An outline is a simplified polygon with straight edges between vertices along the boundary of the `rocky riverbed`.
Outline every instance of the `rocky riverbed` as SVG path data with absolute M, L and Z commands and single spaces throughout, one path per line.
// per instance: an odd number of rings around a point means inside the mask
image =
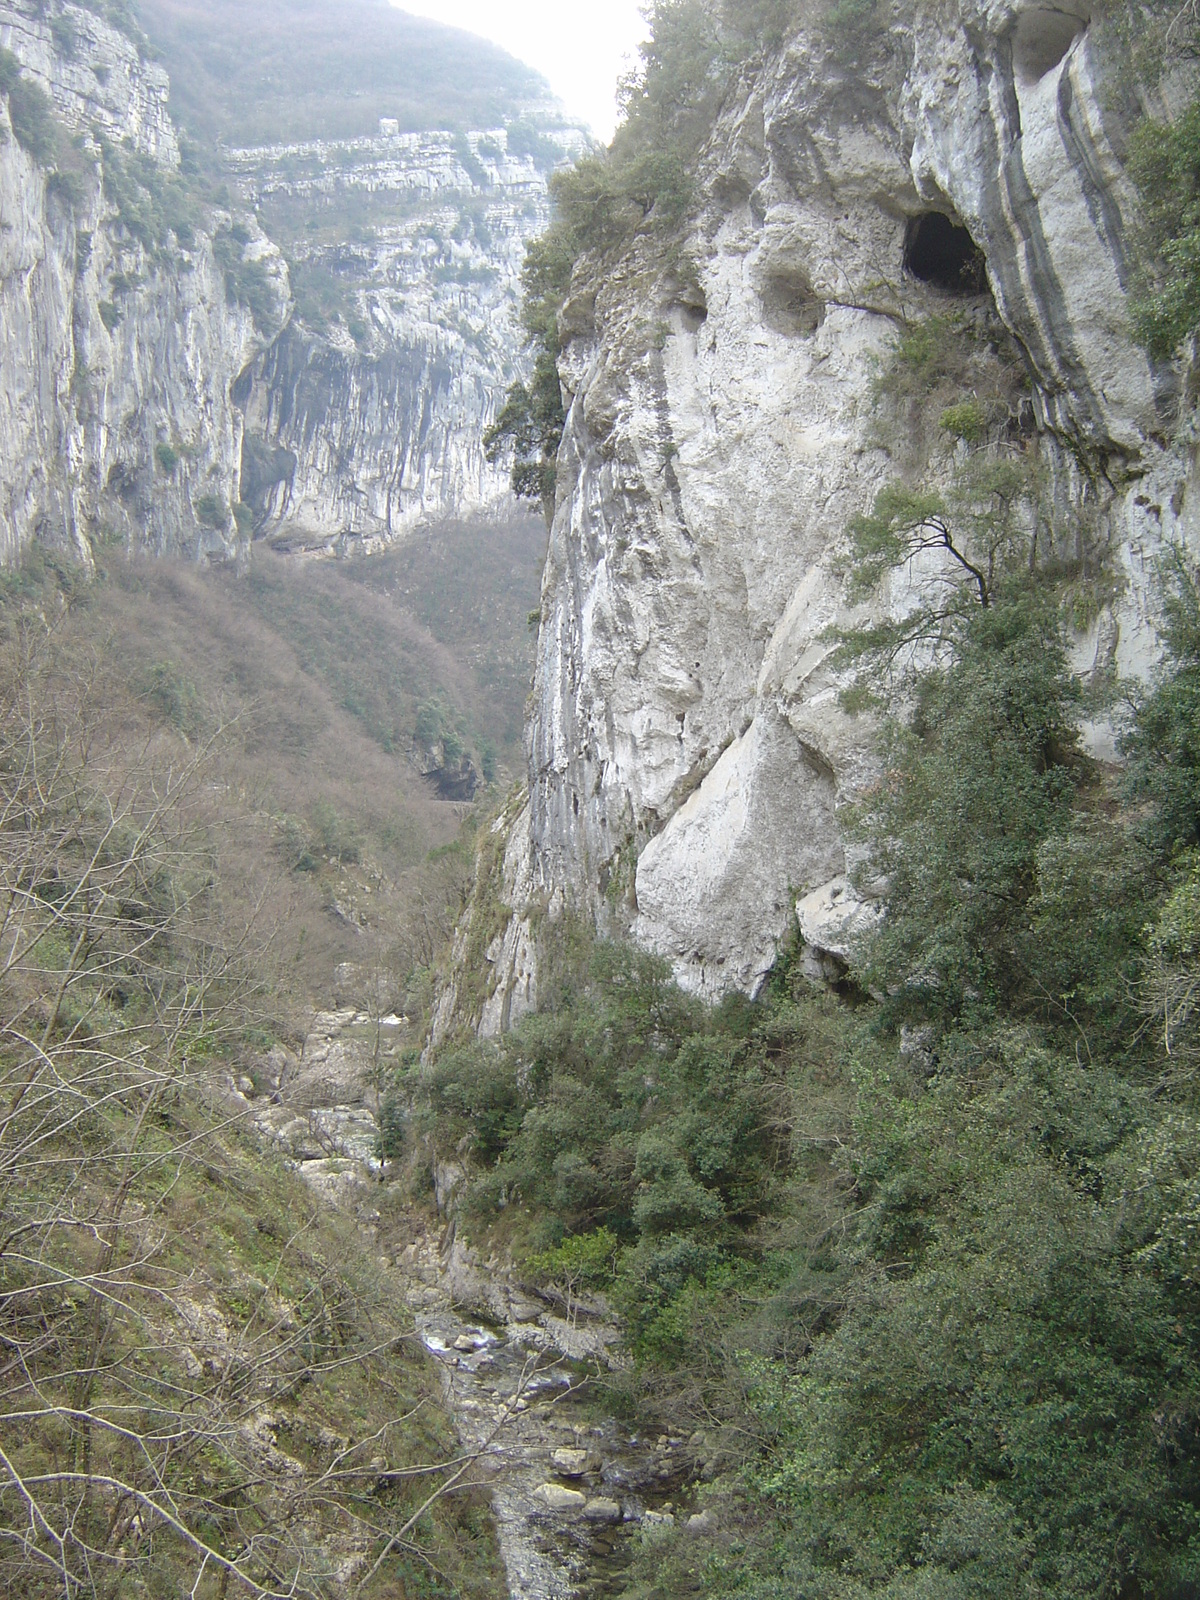
M 388 1204 L 369 1084 L 372 1064 L 403 1035 L 404 1018 L 375 1018 L 350 1006 L 316 1014 L 300 1056 L 279 1048 L 229 1087 L 247 1106 L 264 1139 L 277 1144 L 322 1201 L 353 1213 L 411 1308 L 418 1333 L 441 1369 L 446 1400 L 476 1479 L 490 1481 L 496 1526 L 512 1600 L 598 1600 L 621 1593 L 621 1575 L 643 1541 L 681 1524 L 696 1538 L 707 1537 L 709 1520 L 696 1504 L 693 1486 L 706 1469 L 707 1439 L 699 1434 L 686 1439 L 639 1431 L 605 1415 L 597 1394 L 605 1374 L 620 1364 L 620 1330 L 602 1300 L 532 1294 L 499 1257 L 485 1258 L 462 1242 L 451 1210 L 459 1173 L 451 1167 L 437 1172 L 438 1212 L 406 1209 L 399 1229 Z

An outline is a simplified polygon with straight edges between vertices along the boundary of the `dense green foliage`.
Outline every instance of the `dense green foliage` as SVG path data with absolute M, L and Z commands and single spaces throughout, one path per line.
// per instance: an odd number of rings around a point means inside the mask
M 1164 571 L 1166 664 L 1130 714 L 1127 789 L 1083 754 L 1076 731 L 1082 689 L 1066 667 L 1062 609 L 1053 583 L 1002 572 L 985 607 L 977 596 L 943 618 L 937 653 L 908 665 L 909 713 L 884 727 L 883 778 L 858 812 L 863 887 L 887 879 L 889 915 L 859 946 L 841 999 L 812 990 L 786 956 L 763 999 L 707 1009 L 679 994 L 655 959 L 554 928 L 545 1006 L 499 1047 L 476 1043 L 444 1051 L 418 1085 L 418 1131 L 475 1159 L 465 1225 L 505 1231 L 537 1278 L 576 1292 L 602 1284 L 627 1316 L 639 1406 L 654 1406 L 673 1430 L 722 1429 L 721 1541 L 656 1545 L 630 1595 L 738 1595 L 760 1600 L 1085 1600 L 1189 1595 L 1200 1578 L 1200 1313 L 1195 1229 L 1200 1222 L 1200 1140 L 1192 1042 L 1199 996 L 1200 590 L 1181 556 Z
M 1166 127 L 1147 122 L 1140 130 L 1131 153 L 1131 166 L 1142 200 L 1144 252 L 1149 264 L 1148 280 L 1134 306 L 1135 324 L 1151 355 L 1167 359 L 1200 324 L 1200 101 L 1193 101 L 1176 122 Z
M 40 165 L 48 167 L 54 163 L 64 142 L 62 131 L 54 115 L 50 99 L 40 86 L 23 76 L 20 62 L 11 51 L 0 47 L 0 94 L 7 96 L 9 117 L 16 140 Z

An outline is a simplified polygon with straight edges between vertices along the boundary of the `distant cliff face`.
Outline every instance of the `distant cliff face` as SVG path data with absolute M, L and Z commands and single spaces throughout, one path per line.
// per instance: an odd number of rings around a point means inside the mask
M 545 160 L 510 151 L 506 129 L 474 135 L 404 134 L 386 120 L 379 138 L 232 152 L 231 163 L 250 197 L 289 234 L 300 281 L 314 287 L 309 316 L 303 298 L 296 322 L 255 364 L 247 393 L 247 497 L 255 510 L 257 531 L 290 548 L 342 548 L 392 540 L 418 522 L 509 506 L 508 475 L 485 460 L 483 437 L 518 370 L 524 340 L 517 320 L 520 270 L 527 244 L 549 221 Z M 584 143 L 577 129 L 537 136 L 560 160 Z
M 1153 559 L 1168 539 L 1200 544 L 1190 419 L 1178 411 L 1179 373 L 1152 368 L 1128 328 L 1132 194 L 1124 169 L 1130 130 L 1142 111 L 1117 42 L 1070 9 L 968 0 L 953 11 L 930 7 L 876 48 L 847 49 L 827 34 L 803 33 L 751 72 L 728 98 L 707 148 L 685 243 L 668 262 L 648 237 L 634 240 L 617 269 L 581 265 L 563 323 L 562 381 L 570 405 L 543 601 L 531 722 L 529 803 L 511 825 L 494 899 L 519 912 L 491 941 L 483 1030 L 502 1028 L 536 1000 L 536 929 L 544 912 L 568 904 L 667 955 L 684 986 L 708 996 L 757 988 L 796 921 L 818 962 L 870 914 L 850 892 L 839 810 L 872 773 L 871 724 L 841 710 L 829 629 L 869 615 L 850 608 L 838 563 L 849 522 L 909 468 L 904 445 L 880 426 L 899 403 L 885 392 L 900 335 L 931 317 L 940 341 L 962 341 L 964 394 L 995 380 L 996 349 L 1010 340 L 1025 374 L 1014 384 L 1005 439 L 1044 469 L 1064 525 L 1087 526 L 1109 553 L 1119 592 L 1076 643 L 1083 671 L 1146 673 L 1156 652 L 1150 595 Z M 898 616 L 938 568 L 896 574 L 873 612 Z M 943 433 L 926 469 L 935 482 L 955 469 L 954 442 Z M 440 1026 L 451 1027 L 458 997 L 445 995 Z M 1159 111 L 1179 86 L 1165 82 Z
M 420 522 L 512 506 L 506 476 L 486 462 L 482 439 L 522 361 L 518 281 L 526 244 L 548 221 L 547 172 L 585 146 L 587 137 L 535 98 L 528 121 L 482 134 L 408 134 L 387 118 L 376 137 L 233 151 L 229 156 L 233 211 L 199 204 L 168 109 L 169 77 L 132 40 L 80 5 L 0 0 L 0 43 L 51 102 L 58 132 L 40 143 L 21 137 L 0 93 L 0 377 L 0 563 L 37 538 L 85 553 L 97 537 L 202 558 L 245 560 L 253 536 L 274 538 L 285 549 L 338 552 L 389 541 Z M 281 245 L 297 269 L 293 286 Z
M 0 98 L 0 562 L 8 561 L 34 537 L 87 553 L 91 539 L 117 536 L 161 550 L 235 557 L 249 539 L 233 515 L 240 498 L 241 420 L 230 393 L 237 376 L 282 327 L 290 306 L 283 259 L 248 220 L 217 214 L 206 231 L 150 223 L 154 195 L 177 182 L 179 147 L 167 110 L 167 75 L 141 59 L 134 43 L 83 8 L 66 5 L 52 15 L 36 0 L 0 0 L 0 43 L 19 59 L 25 78 L 51 96 L 62 148 L 33 157 L 13 130 L 11 108 Z M 257 261 L 258 320 L 227 291 L 228 275 Z M 55 173 L 65 153 L 70 168 Z

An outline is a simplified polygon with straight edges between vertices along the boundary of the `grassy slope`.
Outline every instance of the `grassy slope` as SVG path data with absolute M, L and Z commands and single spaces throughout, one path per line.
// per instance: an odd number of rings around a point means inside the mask
M 438 803 L 402 755 L 384 753 L 303 665 L 291 641 L 263 624 L 233 581 L 163 564 L 132 567 L 110 558 L 96 583 L 36 556 L 0 585 L 0 636 L 7 673 L 21 658 L 20 639 L 50 640 L 55 670 L 31 680 L 36 737 L 56 749 L 77 705 L 88 737 L 69 751 L 94 788 L 119 802 L 139 771 L 161 788 L 222 722 L 231 730 L 200 776 L 148 893 L 63 898 L 57 886 L 91 855 L 71 840 L 104 825 L 105 805 L 86 801 L 31 898 L 21 894 L 21 823 L 15 820 L 25 696 L 4 698 L 6 811 L 4 879 L 32 927 L 51 906 L 111 905 L 109 941 L 194 896 L 217 936 L 232 939 L 246 916 L 276 935 L 251 956 L 247 994 L 217 1022 L 191 1024 L 171 1057 L 160 1051 L 152 1023 L 178 985 L 189 948 L 183 923 L 149 944 L 129 933 L 127 957 L 83 954 L 70 1008 L 54 1018 L 48 1003 L 71 941 L 46 939 L 39 954 L 0 976 L 0 1069 L 9 1128 L 0 1183 L 6 1345 L 21 1338 L 29 1381 L 8 1380 L 11 1417 L 0 1444 L 25 1476 L 77 1470 L 141 1483 L 147 1459 L 133 1439 L 97 1425 L 88 1443 L 75 1367 L 84 1360 L 98 1370 L 85 1395 L 88 1413 L 152 1435 L 167 1490 L 208 1542 L 242 1560 L 251 1541 L 265 1541 L 263 1560 L 282 1580 L 302 1556 L 301 1595 L 345 1593 L 333 1575 L 349 1555 L 382 1548 L 378 1533 L 400 1527 L 439 1476 L 379 1477 L 455 1454 L 436 1379 L 411 1331 L 400 1288 L 353 1217 L 322 1211 L 302 1184 L 240 1127 L 246 1108 L 220 1087 L 272 1039 L 292 1040 L 306 999 L 325 997 L 334 964 L 394 932 L 387 921 L 429 877 L 428 850 L 458 837 L 459 811 Z M 496 1595 L 501 1581 L 484 1496 L 471 1490 L 446 1500 L 415 1531 L 420 1550 L 394 1552 L 362 1595 Z M 87 1496 L 76 1523 L 110 1566 L 97 1593 L 152 1597 L 187 1592 L 211 1600 L 233 1591 L 180 1543 L 101 1489 Z M 59 1594 L 62 1582 L 28 1550 L 1 1535 L 22 1518 L 21 1498 L 0 1479 L 0 1595 Z M 314 871 L 290 871 L 281 810 L 308 815 L 315 840 L 323 815 L 338 808 L 359 842 L 342 864 L 322 855 Z M 463 690 L 444 649 L 396 612 L 395 631 L 423 641 L 431 680 Z M 23 1098 L 29 1014 L 52 1054 L 53 1073 Z M 370 893 L 366 935 L 328 909 L 357 890 Z M 389 609 L 347 583 L 349 609 Z M 180 1416 L 178 1448 L 162 1446 L 166 1412 Z M 160 1060 L 171 1080 L 159 1090 L 141 1069 Z M 82 1122 L 72 1110 L 76 1088 L 96 1102 Z M 331 575 L 302 572 L 277 577 L 298 587 Z M 38 824 L 29 834 L 33 860 L 50 834 Z M 101 1233 L 74 1225 L 77 1218 L 109 1218 Z M 115 1092 L 92 1084 L 99 1061 Z M 38 1159 L 12 1159 L 18 1137 Z M 59 812 L 79 789 L 60 787 Z M 108 855 L 133 835 L 113 834 Z
M 355 566 L 291 564 L 260 551 L 249 579 L 210 575 L 168 564 L 109 564 L 106 579 L 92 590 L 80 621 L 90 638 L 116 640 L 127 676 L 191 736 L 224 717 L 237 716 L 237 785 L 255 812 L 271 818 L 296 967 L 298 999 L 323 998 L 338 962 L 365 959 L 364 942 L 403 945 L 411 905 L 434 901 L 439 923 L 455 912 L 462 808 L 443 803 L 408 758 L 417 716 L 430 705 L 463 731 L 479 762 L 485 737 L 495 746 L 497 784 L 509 784 L 521 770 L 519 737 L 533 649 L 526 616 L 537 600 L 544 529 L 537 522 L 456 528 Z M 305 870 L 294 870 L 307 844 Z
M 380 0 L 164 0 L 139 0 L 140 21 L 171 73 L 173 111 L 193 137 L 235 145 L 374 134 L 380 116 L 398 117 L 405 129 L 490 126 L 548 92 L 542 78 L 498 48 L 456 30 L 406 15 Z

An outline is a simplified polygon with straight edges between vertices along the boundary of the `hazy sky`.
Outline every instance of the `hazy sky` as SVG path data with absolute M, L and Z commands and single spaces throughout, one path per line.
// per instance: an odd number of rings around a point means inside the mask
M 642 0 L 488 0 L 392 0 L 402 9 L 486 36 L 541 72 L 572 114 L 585 120 L 606 143 L 615 129 L 615 91 L 618 78 L 625 71 L 646 31 L 640 12 Z

